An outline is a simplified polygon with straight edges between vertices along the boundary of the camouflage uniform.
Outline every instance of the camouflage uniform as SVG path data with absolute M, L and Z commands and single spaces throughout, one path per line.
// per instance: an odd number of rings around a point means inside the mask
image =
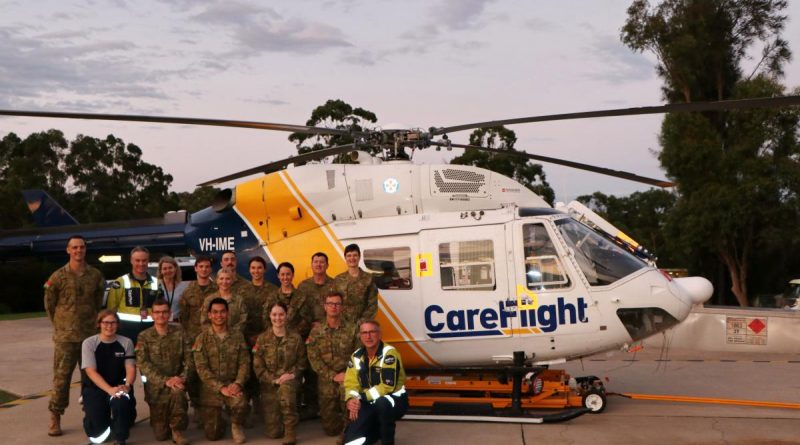
M 297 392 L 303 370 L 306 366 L 306 352 L 304 343 L 300 335 L 289 330 L 284 337 L 277 337 L 271 329 L 259 336 L 253 350 L 253 366 L 255 374 L 260 384 L 262 407 L 266 433 L 269 437 L 276 438 L 283 436 L 284 428 L 292 431 L 299 420 L 297 405 Z M 295 378 L 277 386 L 272 382 L 285 373 L 293 373 Z
M 185 430 L 188 424 L 186 394 L 184 390 L 171 389 L 165 386 L 167 380 L 175 375 L 183 378 L 185 383 L 188 379 L 191 361 L 191 344 L 180 326 L 169 324 L 167 328 L 167 333 L 163 336 L 159 335 L 155 327 L 148 328 L 140 333 L 135 349 L 137 362 L 145 389 L 145 399 L 150 407 L 150 423 L 153 429 L 156 440 L 165 440 L 169 438 L 172 430 L 181 431 Z
M 306 342 L 309 363 L 319 377 L 318 386 L 320 409 L 320 414 L 325 433 L 329 435 L 336 435 L 342 433 L 347 412 L 344 401 L 344 385 L 333 381 L 336 374 L 346 371 L 351 354 L 358 348 L 358 326 L 353 323 L 342 321 L 338 328 L 329 327 L 326 323 L 313 328 Z
M 243 297 L 234 292 L 228 302 L 228 330 L 238 332 L 244 334 L 246 322 L 248 316 L 247 311 Z M 208 295 L 203 302 L 200 313 L 201 319 L 201 326 L 205 327 L 210 326 L 210 322 L 208 318 L 208 313 L 210 302 L 215 298 L 223 298 L 218 294 Z
M 268 311 L 271 306 L 277 302 L 283 302 L 288 308 L 286 323 L 287 329 L 296 332 L 304 339 L 310 330 L 313 317 L 309 310 L 310 306 L 306 304 L 307 295 L 303 293 L 299 293 L 296 289 L 288 294 L 284 294 L 281 289 L 276 287 L 267 294 L 267 300 L 262 309 L 262 318 L 264 322 L 265 331 L 269 331 L 272 327 Z
M 68 264 L 53 273 L 44 286 L 44 306 L 53 325 L 54 356 L 53 377 L 53 393 L 49 405 L 49 410 L 60 415 L 64 413 L 69 401 L 69 387 L 72 374 L 81 357 L 81 345 L 84 339 L 96 333 L 97 329 L 95 323 L 97 314 L 102 305 L 105 281 L 100 271 L 87 265 L 84 274 L 79 276 L 72 272 Z
M 325 322 L 326 316 L 323 305 L 325 298 L 333 288 L 333 278 L 326 275 L 323 284 L 317 284 L 312 277 L 305 280 L 300 283 L 297 288 L 297 292 L 301 292 L 307 295 L 306 304 L 308 304 L 313 315 L 312 321 Z
M 373 275 L 361 269 L 360 268 L 358 277 L 353 277 L 346 271 L 336 276 L 333 284 L 333 288 L 344 296 L 343 305 L 343 311 L 342 315 L 344 319 L 350 322 L 356 323 L 363 318 L 374 318 L 377 312 L 378 307 L 377 298 L 377 289 L 373 282 Z
M 250 281 L 238 274 L 234 274 L 231 287 L 231 293 L 238 295 L 245 295 L 249 290 L 252 285 Z
M 200 400 L 201 414 L 206 437 L 210 440 L 218 440 L 224 435 L 225 427 L 222 417 L 222 409 L 224 405 L 230 409 L 231 423 L 238 425 L 244 425 L 248 412 L 248 404 L 246 395 L 235 397 L 226 397 L 220 391 L 223 387 L 236 382 L 242 389 L 249 376 L 249 371 L 250 360 L 247 346 L 241 331 L 229 330 L 221 340 L 211 326 L 201 332 L 196 339 L 192 349 L 195 366 L 201 382 Z
M 294 293 L 293 300 L 295 299 L 302 304 L 296 311 L 303 320 L 302 326 L 297 326 L 303 331 L 298 331 L 304 338 L 308 337 L 313 322 L 324 322 L 325 316 L 323 307 L 324 299 L 332 288 L 333 279 L 327 276 L 322 286 L 315 283 L 312 278 L 302 281 Z M 318 386 L 317 382 L 318 378 L 316 373 L 309 367 L 304 372 L 302 380 L 302 387 L 300 392 L 301 408 L 301 416 L 303 420 L 315 417 L 319 414 L 320 409 L 319 404 Z
M 248 316 L 245 328 L 245 337 L 250 346 L 254 345 L 256 339 L 265 329 L 263 317 L 261 315 L 263 308 L 268 298 L 268 294 L 272 291 L 277 288 L 274 284 L 265 281 L 263 285 L 257 286 L 251 283 L 240 295 L 244 296 L 246 308 L 247 308 Z
M 203 303 L 208 296 L 215 294 L 218 290 L 216 284 L 211 280 L 204 290 L 196 281 L 191 281 L 184 291 L 179 301 L 180 309 L 180 323 L 184 329 L 185 335 L 191 344 L 201 332 L 201 316 Z M 191 400 L 193 408 L 199 406 L 199 380 L 193 362 L 193 358 L 190 353 L 190 370 L 188 380 L 185 385 Z
M 206 297 L 217 293 L 218 289 L 214 282 L 210 281 L 208 286 L 204 289 L 195 281 L 191 281 L 184 291 L 179 301 L 180 309 L 180 323 L 184 329 L 187 338 L 193 341 L 201 331 L 201 309 Z

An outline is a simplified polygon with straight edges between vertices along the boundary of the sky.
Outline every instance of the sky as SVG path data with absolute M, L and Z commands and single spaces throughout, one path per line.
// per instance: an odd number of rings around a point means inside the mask
M 163 115 L 260 121 L 303 125 L 314 108 L 333 98 L 375 112 L 383 128 L 409 127 L 428 128 L 536 115 L 663 104 L 653 54 L 632 53 L 618 38 L 631 0 L 573 0 L 566 2 L 515 0 L 341 0 L 337 1 L 173 0 L 0 0 L 0 108 L 8 109 Z M 57 127 L 69 140 L 80 134 L 103 138 L 110 133 L 142 148 L 144 160 L 160 166 L 173 176 L 174 191 L 191 191 L 197 183 L 297 154 L 284 132 L 178 125 L 0 117 L 0 137 L 11 131 L 21 136 Z M 665 178 L 656 156 L 661 114 L 510 126 L 517 134 L 517 150 L 627 171 L 654 178 Z M 649 189 L 646 185 L 543 163 L 547 179 L 560 202 L 597 191 L 619 196 Z M 797 56 L 786 68 L 785 84 L 792 88 L 800 86 L 800 5 L 790 1 L 785 37 Z M 414 163 L 445 163 L 461 152 L 425 150 L 414 155 Z M 449 135 L 455 143 L 468 143 L 468 131 Z

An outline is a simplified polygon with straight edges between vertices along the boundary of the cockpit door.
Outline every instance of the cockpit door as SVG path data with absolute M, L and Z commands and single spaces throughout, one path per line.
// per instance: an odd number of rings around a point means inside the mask
M 514 262 L 515 275 L 514 280 L 517 309 L 518 328 L 514 333 L 523 336 L 535 336 L 586 332 L 597 328 L 600 314 L 585 283 L 578 274 L 563 242 L 555 231 L 551 222 L 545 218 L 527 218 L 515 222 L 513 230 Z

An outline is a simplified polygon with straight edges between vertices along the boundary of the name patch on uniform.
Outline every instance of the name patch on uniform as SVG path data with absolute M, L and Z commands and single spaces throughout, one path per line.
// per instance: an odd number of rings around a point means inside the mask
M 123 352 L 116 352 L 114 353 L 115 357 L 125 357 L 125 353 Z
M 391 356 L 389 356 L 384 359 L 384 363 L 388 365 L 390 365 L 394 364 L 396 360 L 395 357 Z

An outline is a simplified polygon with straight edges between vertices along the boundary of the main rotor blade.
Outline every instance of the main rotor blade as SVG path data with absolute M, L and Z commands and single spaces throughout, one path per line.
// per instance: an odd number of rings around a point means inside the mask
M 76 119 L 122 121 L 145 122 L 192 125 L 199 125 L 244 128 L 315 134 L 344 135 L 351 135 L 352 133 L 346 130 L 286 124 L 233 120 L 178 117 L 134 115 L 86 113 L 55 112 L 13 110 L 0 110 L 0 115 L 13 116 L 21 116 L 43 118 L 57 118 Z
M 610 169 L 546 156 L 532 154 L 525 152 L 513 150 L 505 150 L 469 145 L 451 143 L 450 146 L 460 148 L 481 150 L 500 154 L 524 157 L 530 159 L 569 167 L 633 181 L 664 188 L 675 186 L 675 183 L 665 180 L 660 180 L 646 177 L 623 171 Z M 446 146 L 447 144 L 435 142 L 434 145 Z
M 625 108 L 561 114 L 547 115 L 500 120 L 460 125 L 435 129 L 430 134 L 437 135 L 466 130 L 517 124 L 580 119 L 633 115 L 655 114 L 675 112 L 690 112 L 720 110 L 736 110 L 800 105 L 800 96 L 783 96 L 781 97 L 763 98 L 702 102 L 683 103 L 633 108 Z
M 197 185 L 198 187 L 215 185 L 232 180 L 260 173 L 265 174 L 279 170 L 288 165 L 299 162 L 305 162 L 322 158 L 356 149 L 356 144 L 346 144 L 306 153 L 281 160 L 265 164 L 202 183 Z

